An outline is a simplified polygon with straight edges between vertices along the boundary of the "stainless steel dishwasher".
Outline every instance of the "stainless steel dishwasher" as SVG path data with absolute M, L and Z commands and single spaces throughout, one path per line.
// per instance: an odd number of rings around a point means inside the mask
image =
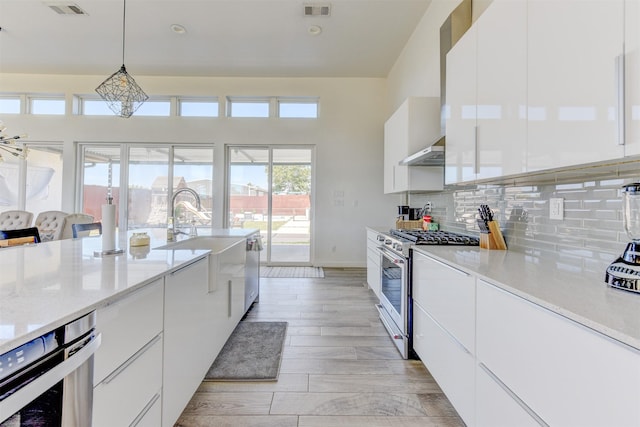
M 247 237 L 246 245 L 245 278 L 245 312 L 250 308 L 254 301 L 257 301 L 259 297 L 259 286 L 260 276 L 259 272 L 260 262 L 260 252 L 263 248 L 263 245 L 260 233 L 259 231 Z
M 63 427 L 84 427 L 91 426 L 92 420 L 93 389 L 93 355 L 100 344 L 100 335 L 95 334 L 96 314 L 93 312 L 76 320 L 40 336 L 0 356 L 0 427 L 30 426 Z

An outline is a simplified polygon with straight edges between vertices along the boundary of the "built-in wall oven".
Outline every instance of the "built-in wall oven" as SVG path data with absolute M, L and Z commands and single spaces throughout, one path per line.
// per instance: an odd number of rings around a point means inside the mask
M 412 276 L 412 248 L 416 245 L 479 245 L 479 238 L 450 232 L 438 231 L 408 230 L 392 230 L 388 233 L 380 233 L 377 238 L 380 243 L 378 248 L 380 253 L 380 279 L 381 285 L 380 302 L 377 306 L 380 318 L 403 358 L 417 358 L 413 349 L 412 331 L 413 327 Z
M 38 337 L 5 353 L 0 355 L 0 427 L 88 427 L 92 424 L 93 368 L 93 356 L 100 343 L 100 335 L 95 335 L 95 311 L 87 315 Z

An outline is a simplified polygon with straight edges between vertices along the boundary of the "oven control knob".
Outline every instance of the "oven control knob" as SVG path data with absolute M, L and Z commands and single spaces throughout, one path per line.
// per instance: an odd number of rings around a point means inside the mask
M 385 245 L 391 245 L 391 243 L 392 243 L 390 239 L 386 239 L 384 242 Z
M 378 235 L 377 238 L 377 240 L 382 242 L 383 240 L 384 242 L 385 238 L 383 235 Z

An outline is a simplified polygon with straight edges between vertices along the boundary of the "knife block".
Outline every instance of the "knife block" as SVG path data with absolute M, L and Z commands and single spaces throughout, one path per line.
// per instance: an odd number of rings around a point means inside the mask
M 505 241 L 497 221 L 490 221 L 488 224 L 489 233 L 482 232 L 480 235 L 480 247 L 484 249 L 497 250 L 505 250 L 507 249 Z

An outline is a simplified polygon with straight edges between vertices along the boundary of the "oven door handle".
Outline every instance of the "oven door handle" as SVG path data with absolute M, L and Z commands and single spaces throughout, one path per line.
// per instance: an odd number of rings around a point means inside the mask
M 390 336 L 394 339 L 400 340 L 404 339 L 404 335 L 395 328 L 391 326 L 390 322 L 387 321 L 386 316 L 387 316 L 384 308 L 380 303 L 375 305 L 379 313 L 379 317 L 382 322 L 384 326 L 390 334 Z
M 395 264 L 403 264 L 405 263 L 405 259 L 396 255 L 396 254 L 385 247 L 383 246 L 379 246 L 378 248 L 383 256 Z
M 101 335 L 98 334 L 88 343 L 79 350 L 62 362 L 43 374 L 35 380 L 21 388 L 13 394 L 0 402 L 0 423 L 4 421 L 19 411 L 28 404 L 74 371 L 90 358 L 95 353 L 101 342 Z

